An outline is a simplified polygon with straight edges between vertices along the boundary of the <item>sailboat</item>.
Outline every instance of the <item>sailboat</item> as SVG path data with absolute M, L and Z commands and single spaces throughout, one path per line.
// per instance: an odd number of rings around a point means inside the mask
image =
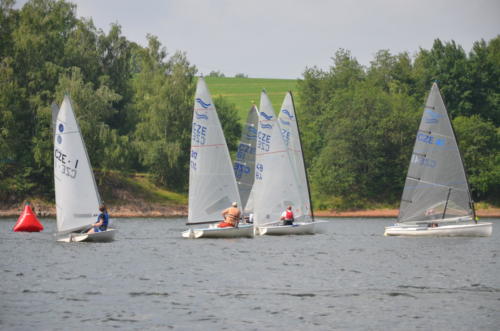
M 101 201 L 82 135 L 73 110 L 69 96 L 66 95 L 56 117 L 54 140 L 54 174 L 57 222 L 57 231 L 56 236 L 58 241 L 64 242 L 95 241 L 104 242 L 113 240 L 116 230 L 109 228 L 105 231 L 91 234 L 83 233 L 91 227 L 97 220 L 98 212 Z
M 492 232 L 492 223 L 484 222 L 477 222 L 473 203 L 462 159 L 453 129 L 437 84 L 434 83 L 429 94 L 417 134 L 399 209 L 398 223 L 385 228 L 385 236 L 424 236 L 428 237 L 449 236 L 490 236 Z
M 236 227 L 219 228 L 213 224 L 222 221 L 221 212 L 235 202 L 241 209 L 241 202 L 234 171 L 225 139 L 217 113 L 204 79 L 198 78 L 193 114 L 190 161 L 188 215 L 187 225 L 208 224 L 213 225 L 205 228 L 190 228 L 182 233 L 183 238 L 220 238 L 253 237 L 253 224 L 240 224 Z
M 255 177 L 255 158 L 257 134 L 258 116 L 258 110 L 255 104 L 248 111 L 247 119 L 243 129 L 234 164 L 234 169 L 244 214 L 247 215 L 253 213 L 253 198 L 251 198 L 251 193 Z
M 290 124 L 295 121 L 295 113 L 288 103 L 284 106 L 286 117 L 280 117 L 284 121 L 288 121 L 288 135 L 289 139 L 286 144 L 282 134 L 282 128 L 275 114 L 271 103 L 264 90 L 261 94 L 257 140 L 255 179 L 253 192 L 254 206 L 254 221 L 257 235 L 265 235 L 314 234 L 314 224 L 311 218 L 309 197 L 305 198 L 303 191 L 307 192 L 307 188 L 297 176 L 296 169 L 300 168 L 290 156 L 287 143 L 291 146 L 296 143 Z M 294 214 L 295 221 L 293 225 L 281 225 L 280 216 L 287 206 L 291 206 Z M 292 100 L 290 95 L 284 101 Z

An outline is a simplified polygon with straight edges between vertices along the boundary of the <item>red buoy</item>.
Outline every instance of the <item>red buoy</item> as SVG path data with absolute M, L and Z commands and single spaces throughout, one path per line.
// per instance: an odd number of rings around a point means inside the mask
M 13 229 L 14 232 L 39 232 L 43 230 L 43 225 L 39 221 L 36 216 L 31 209 L 29 204 L 26 204 L 24 210 L 19 217 Z

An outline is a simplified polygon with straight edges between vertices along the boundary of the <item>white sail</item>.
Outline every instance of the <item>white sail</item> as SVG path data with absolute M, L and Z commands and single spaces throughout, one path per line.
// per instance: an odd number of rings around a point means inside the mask
M 292 96 L 290 92 L 288 92 L 285 97 L 278 118 L 284 142 L 288 149 L 290 160 L 297 179 L 297 184 L 301 199 L 301 208 L 304 214 L 304 221 L 311 221 L 312 217 L 309 190 L 307 181 L 299 130 Z
M 56 203 L 57 223 L 57 231 L 62 232 L 69 231 L 87 226 L 95 222 L 97 216 L 100 200 L 93 173 L 79 126 L 76 120 L 69 97 L 65 96 L 60 109 L 57 115 L 54 139 L 54 172 Z
M 299 193 L 296 176 L 291 164 L 287 148 L 283 140 L 280 128 L 270 101 L 265 92 L 262 91 L 259 115 L 259 121 L 257 139 L 256 161 L 254 191 L 254 221 L 257 227 L 279 221 L 281 214 L 289 204 L 292 206 L 296 220 L 304 214 L 301 197 Z
M 223 132 L 216 110 L 205 82 L 203 78 L 199 78 L 196 91 L 193 116 L 190 164 L 189 187 L 189 196 L 188 219 L 187 224 L 214 222 L 222 219 L 221 212 L 230 206 L 232 202 L 237 202 L 241 206 L 240 198 L 233 168 Z
M 254 104 L 249 110 L 246 123 L 243 129 L 234 164 L 234 169 L 243 208 L 245 212 L 249 212 L 253 209 L 252 204 L 253 199 L 250 199 L 251 191 L 252 190 L 255 176 L 255 160 L 256 144 L 258 120 L 258 109 Z M 250 200 L 250 204 L 246 203 Z
M 434 83 L 427 101 L 418 131 L 409 167 L 400 207 L 399 222 L 404 223 L 432 222 L 436 223 L 449 218 L 469 216 L 468 219 L 472 219 L 473 213 L 473 206 L 463 164 L 451 123 L 437 85 Z

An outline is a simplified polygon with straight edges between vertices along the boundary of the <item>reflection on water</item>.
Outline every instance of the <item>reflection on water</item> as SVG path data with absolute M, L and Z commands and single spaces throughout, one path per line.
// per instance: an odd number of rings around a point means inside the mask
M 384 227 L 392 220 L 333 219 L 328 223 L 325 233 L 311 236 L 187 240 L 179 236 L 185 228 L 183 219 L 118 219 L 113 225 L 120 229 L 113 243 L 58 243 L 54 241 L 55 220 L 41 219 L 46 231 L 39 233 L 14 233 L 10 231 L 16 219 L 1 219 L 0 224 L 0 329 L 49 329 L 53 330 L 84 329 L 168 329 L 192 330 L 337 329 L 497 329 L 500 324 L 500 240 L 500 220 L 494 220 L 493 236 L 489 238 L 383 238 Z

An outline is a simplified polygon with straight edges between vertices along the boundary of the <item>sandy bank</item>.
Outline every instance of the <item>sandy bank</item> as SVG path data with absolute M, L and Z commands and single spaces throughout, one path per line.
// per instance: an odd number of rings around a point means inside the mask
M 140 205 L 123 205 L 117 206 L 109 205 L 108 208 L 111 217 L 164 217 L 187 217 L 187 206 L 166 206 L 158 204 L 142 204 Z M 341 211 L 331 210 L 327 210 L 315 211 L 314 215 L 318 217 L 342 217 L 365 218 L 396 218 L 398 214 L 398 209 L 378 209 L 374 210 Z M 34 203 L 36 213 L 41 217 L 55 217 L 55 207 L 51 205 L 38 204 Z M 18 217 L 22 211 L 23 205 L 13 206 L 0 208 L 0 217 Z M 500 218 L 500 208 L 489 208 L 487 209 L 481 209 L 477 210 L 477 215 L 481 218 Z

